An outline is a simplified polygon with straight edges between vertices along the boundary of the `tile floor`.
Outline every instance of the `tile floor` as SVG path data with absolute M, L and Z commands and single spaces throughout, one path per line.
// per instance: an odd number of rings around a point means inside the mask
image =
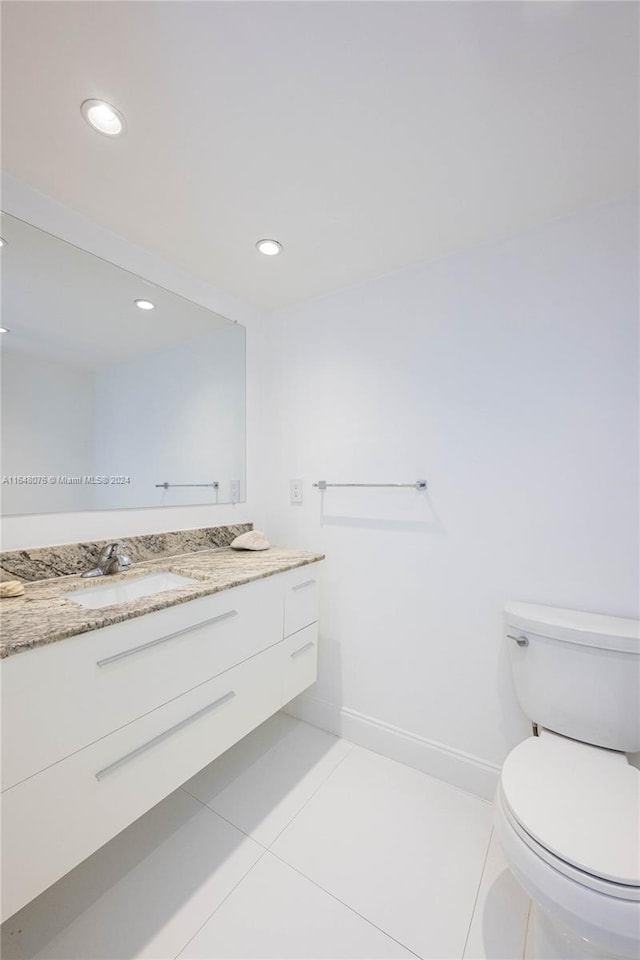
M 68 960 L 267 958 L 302 960 L 411 957 L 468 960 L 521 960 L 530 903 L 510 875 L 493 834 L 491 805 L 422 773 L 344 741 L 283 714 L 277 714 L 3 925 L 1 955 L 6 960 L 34 958 Z

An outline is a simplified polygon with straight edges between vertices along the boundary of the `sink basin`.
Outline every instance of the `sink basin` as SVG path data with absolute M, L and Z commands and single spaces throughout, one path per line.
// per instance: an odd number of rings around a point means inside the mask
M 94 609 L 101 608 L 160 593 L 186 585 L 200 583 L 200 581 L 188 577 L 166 572 L 159 573 L 113 583 L 105 583 L 97 587 L 68 592 L 65 596 L 82 606 Z

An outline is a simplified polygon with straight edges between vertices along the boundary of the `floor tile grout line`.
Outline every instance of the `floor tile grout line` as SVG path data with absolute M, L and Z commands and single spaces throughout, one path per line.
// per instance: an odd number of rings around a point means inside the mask
M 368 750 L 345 738 L 339 737 L 342 742 L 350 744 L 350 749 L 341 759 L 318 787 L 312 793 L 290 821 L 279 833 L 269 846 L 268 851 L 283 863 L 297 872 L 362 919 L 391 939 L 404 949 L 408 950 L 412 955 L 422 960 L 416 953 L 400 941 L 341 900 L 276 853 L 272 848 L 278 839 L 293 823 L 319 791 L 331 778 L 334 774 L 355 749 Z M 493 833 L 493 828 L 491 828 L 470 919 L 461 956 L 463 960 L 479 895 L 481 885 L 488 857 L 491 840 Z M 480 800 L 484 799 L 458 788 L 459 792 Z
M 269 853 L 281 862 L 302 876 L 333 899 L 340 903 L 347 909 L 368 924 L 409 952 L 419 960 L 423 959 L 407 946 L 383 929 L 340 899 L 286 860 L 273 851 L 273 847 L 281 835 L 288 829 L 316 795 L 328 782 L 339 768 L 352 753 L 355 750 L 359 749 L 368 750 L 368 748 L 361 747 L 354 742 L 342 737 L 338 737 L 337 740 L 349 745 L 349 749 L 311 794 L 300 808 L 271 842 L 268 847 L 265 847 L 251 835 L 247 834 L 233 823 L 195 796 L 194 798 L 212 812 L 219 816 L 232 826 L 237 828 L 247 837 L 262 846 L 264 851 Z M 486 867 L 493 830 L 492 828 L 489 836 L 476 893 L 462 953 L 462 959 L 466 949 L 468 941 L 482 881 Z M 475 799 L 483 800 L 484 799 L 459 788 L 458 791 Z M 265 853 L 263 853 L 245 876 L 263 859 Z M 225 901 L 223 900 L 205 923 L 210 919 Z M 194 796 L 184 788 L 188 796 Z M 186 943 L 181 952 L 187 947 Z M 487 804 L 491 801 L 483 801 Z M 375 754 L 375 750 L 370 752 Z M 236 889 L 237 885 L 232 889 Z
M 457 792 L 491 806 L 493 805 L 493 799 L 484 797 L 468 789 L 459 786 L 447 780 L 443 777 L 439 777 L 420 768 L 407 763 L 387 754 L 381 752 L 372 748 L 341 737 L 344 742 L 350 743 L 355 747 L 392 762 L 421 774 L 429 778 L 444 784 Z
M 244 880 L 264 857 L 268 853 L 272 851 L 260 843 L 225 817 L 214 810 L 206 803 L 193 795 L 182 785 L 181 790 L 214 815 L 219 817 L 255 843 L 262 849 L 262 853 L 249 869 L 233 887 L 211 913 L 184 944 L 175 956 L 173 960 L 179 960 L 180 956 L 203 928 Z M 351 747 L 322 781 L 288 823 L 278 834 L 271 843 L 275 843 L 278 838 L 287 828 L 333 774 L 352 752 L 353 747 L 351 743 Z M 409 952 L 419 960 L 423 960 L 419 956 L 369 921 L 364 917 L 360 918 L 380 931 Z M 275 854 L 271 854 L 278 860 L 304 877 L 304 875 Z M 345 904 L 341 904 L 358 916 L 362 916 Z M 327 891 L 324 891 L 336 901 L 343 903 Z M 324 889 L 309 878 L 306 878 L 320 889 Z
M 285 737 L 279 739 L 273 743 L 260 753 L 259 757 L 255 758 L 250 764 L 249 767 L 253 766 L 256 761 L 264 761 L 271 753 L 279 748 L 288 734 L 285 734 Z M 225 752 L 213 758 L 205 767 L 198 771 L 195 775 L 184 782 L 188 783 L 195 779 L 208 767 L 216 763 L 226 753 L 231 751 L 241 743 L 243 739 L 231 745 Z M 227 784 L 214 795 L 217 796 L 223 792 L 242 775 L 247 772 L 245 768 L 238 774 Z M 208 804 L 192 793 L 186 787 L 184 783 L 179 788 L 182 789 L 199 802 L 203 803 L 208 806 Z M 264 724 L 269 724 L 276 717 L 282 715 L 280 711 L 267 718 Z M 261 724 L 247 735 L 249 739 L 263 724 Z M 304 721 L 296 721 L 301 724 Z M 283 716 L 289 716 L 285 714 Z M 208 809 L 214 809 L 210 807 Z
M 331 778 L 337 770 L 351 754 L 352 750 L 351 748 L 338 762 L 309 796 L 303 804 L 283 828 L 278 833 L 269 845 L 267 849 L 271 851 L 272 848 L 279 838 L 293 823 L 319 791 Z
M 188 946 L 203 928 L 212 918 L 236 889 L 251 872 L 270 850 L 270 848 L 266 847 L 249 834 L 208 805 L 208 804 L 192 794 L 183 786 L 179 787 L 184 793 L 202 806 L 215 816 L 219 817 L 225 822 L 237 830 L 261 848 L 262 852 L 258 858 L 244 875 L 234 886 L 193 934 L 188 941 L 187 940 L 173 959 L 177 960 Z M 286 825 L 277 835 L 272 842 L 272 844 L 276 842 L 279 836 L 286 830 L 299 814 L 344 761 L 345 761 L 352 751 L 354 745 L 347 741 L 342 741 L 350 744 L 350 748 L 327 775 L 308 798 L 300 809 L 296 813 Z M 277 858 L 284 864 L 295 870 L 290 864 L 278 857 Z M 421 960 L 417 955 L 410 951 L 416 957 Z M 337 742 L 343 739 L 337 738 Z M 389 937 L 396 942 L 395 938 Z M 346 904 L 342 904 L 349 909 Z M 363 916 L 362 920 L 367 920 Z M 375 927 L 375 923 L 370 925 Z
M 522 951 L 522 960 L 526 960 L 527 946 L 527 941 L 529 933 L 529 928 L 531 916 L 531 913 L 533 905 L 533 901 L 529 898 L 529 903 L 525 925 L 523 942 Z
M 259 846 L 263 852 L 249 869 L 225 896 L 214 910 L 198 928 L 184 945 L 173 960 L 177 960 L 197 935 L 244 880 L 263 859 L 266 853 L 270 853 L 283 864 L 296 872 L 359 918 L 420 960 L 420 956 L 385 930 L 363 915 L 273 851 L 272 847 L 345 761 L 359 745 L 345 738 L 338 737 L 349 749 L 326 775 L 288 822 L 266 847 L 251 835 L 210 806 L 183 786 L 181 788 L 188 796 Z M 489 836 L 464 945 L 462 957 L 466 950 L 488 858 L 493 831 L 492 829 Z
M 321 788 L 350 754 L 354 745 L 344 739 L 342 742 L 350 744 L 350 749 L 338 761 L 335 765 L 326 775 L 322 781 L 309 796 L 283 828 L 281 829 L 268 846 L 256 839 L 252 834 L 248 833 L 232 821 L 220 813 L 207 803 L 193 794 L 183 785 L 179 789 L 183 790 L 188 796 L 206 808 L 212 813 L 218 816 L 231 826 L 239 830 L 242 834 L 250 839 L 267 851 L 270 847 L 291 824 Z M 338 741 L 343 738 L 337 738 Z
M 250 840 L 265 851 L 269 850 L 264 844 L 257 840 L 250 834 L 243 830 L 238 826 L 223 815 L 209 806 L 209 804 L 190 793 L 185 787 L 180 787 L 189 797 L 198 803 L 213 815 L 219 818 L 242 834 L 245 837 Z
M 418 960 L 423 960 L 422 957 L 387 931 L 375 923 L 367 917 L 345 902 L 318 882 L 290 863 L 273 851 L 269 849 L 268 853 L 289 868 L 311 883 L 334 900 L 375 929 L 407 951 Z
M 462 960 L 464 959 L 475 914 L 478 903 L 482 883 L 487 865 L 490 849 L 494 831 L 492 826 L 490 831 L 489 838 L 483 862 L 477 889 L 465 938 L 464 945 L 462 952 Z
M 173 960 L 178 960 L 189 945 L 229 898 L 248 876 L 269 851 L 265 848 L 261 848 L 262 852 L 258 858 L 229 891 L 211 913 L 195 931 L 174 956 Z

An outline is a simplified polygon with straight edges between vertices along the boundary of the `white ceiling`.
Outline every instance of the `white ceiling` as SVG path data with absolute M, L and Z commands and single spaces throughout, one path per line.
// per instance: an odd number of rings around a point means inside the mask
M 638 4 L 626 2 L 251 2 L 4 2 L 2 6 L 2 147 L 5 172 L 68 204 L 111 230 L 266 310 L 365 280 L 390 270 L 517 231 L 636 189 Z M 105 98 L 125 112 L 129 131 L 113 141 L 94 133 L 80 117 L 80 102 L 89 97 Z M 274 259 L 258 255 L 253 242 L 264 236 L 280 239 L 285 253 Z
M 2 350 L 34 353 L 93 368 L 165 349 L 212 332 L 217 328 L 234 326 L 230 321 L 204 308 L 7 214 L 3 214 L 0 221 L 0 235 L 8 242 L 2 249 L 1 321 L 11 331 L 2 337 Z M 153 311 L 141 311 L 134 303 L 134 299 L 148 299 L 156 305 Z

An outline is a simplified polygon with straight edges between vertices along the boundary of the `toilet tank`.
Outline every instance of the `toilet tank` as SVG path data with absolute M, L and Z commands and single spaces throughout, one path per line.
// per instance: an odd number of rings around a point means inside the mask
M 521 706 L 532 722 L 568 737 L 587 743 L 626 752 L 640 752 L 640 621 L 516 602 L 505 605 L 505 630 L 516 691 Z

